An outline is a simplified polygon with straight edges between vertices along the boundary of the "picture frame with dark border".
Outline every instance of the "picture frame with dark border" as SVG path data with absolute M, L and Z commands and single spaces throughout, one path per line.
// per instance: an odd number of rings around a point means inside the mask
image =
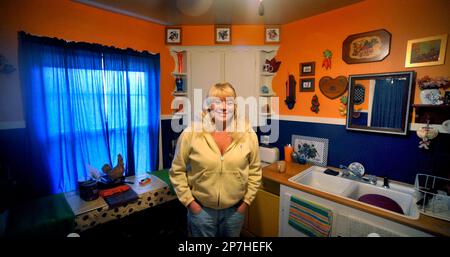
M 182 43 L 182 28 L 180 27 L 166 27 L 165 30 L 165 43 L 169 45 L 178 45 Z
M 315 79 L 313 78 L 301 78 L 300 80 L 300 84 L 299 88 L 300 92 L 314 92 L 315 90 Z
M 382 61 L 389 55 L 390 51 L 391 34 L 387 30 L 383 29 L 376 30 L 362 33 L 354 34 L 349 36 L 343 41 L 342 54 L 342 59 L 348 64 L 353 64 L 373 62 Z
M 218 44 L 231 44 L 232 40 L 232 30 L 231 25 L 215 25 L 215 43 Z
M 304 63 L 300 63 L 300 76 L 314 76 L 315 74 L 315 62 L 306 62 Z
M 281 31 L 280 26 L 276 26 L 272 25 L 274 26 L 265 26 L 264 33 L 264 37 L 265 43 L 280 43 L 281 35 Z

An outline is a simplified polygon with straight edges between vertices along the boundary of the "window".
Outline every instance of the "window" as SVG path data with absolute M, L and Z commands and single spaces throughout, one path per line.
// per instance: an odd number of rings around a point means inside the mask
M 77 189 L 77 182 L 89 178 L 88 165 L 100 170 L 106 162 L 114 167 L 117 163 L 117 155 L 122 154 L 125 163 L 126 175 L 135 175 L 156 169 L 159 125 L 159 55 L 137 52 L 129 49 L 124 50 L 84 43 L 66 42 L 62 40 L 19 34 L 19 54 L 21 69 L 21 76 L 26 99 L 26 118 L 32 153 L 31 162 L 33 175 L 37 178 L 36 183 L 48 184 L 47 192 L 56 193 Z

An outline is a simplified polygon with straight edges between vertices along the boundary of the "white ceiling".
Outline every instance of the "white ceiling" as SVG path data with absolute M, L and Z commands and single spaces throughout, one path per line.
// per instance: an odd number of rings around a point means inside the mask
M 193 25 L 228 24 L 285 24 L 297 20 L 312 16 L 359 2 L 362 0 L 73 0 L 73 1 L 85 4 L 110 11 L 127 15 L 164 25 Z M 262 1 L 264 9 L 264 15 L 259 15 L 259 9 L 260 1 Z

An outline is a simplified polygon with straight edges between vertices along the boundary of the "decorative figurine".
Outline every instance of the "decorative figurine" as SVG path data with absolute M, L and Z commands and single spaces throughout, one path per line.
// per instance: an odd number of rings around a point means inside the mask
M 273 73 L 277 72 L 281 64 L 281 61 L 276 61 L 276 59 L 274 58 L 270 59 L 272 60 L 268 60 L 266 59 L 265 63 L 268 64 L 267 69 L 268 72 L 272 72 Z
M 115 180 L 115 179 L 123 177 L 124 170 L 124 164 L 123 159 L 121 154 L 118 154 L 118 161 L 117 165 L 113 168 L 108 164 L 103 165 L 102 170 L 111 180 Z
M 293 109 L 294 106 L 296 102 L 295 100 L 296 98 L 295 94 L 296 94 L 295 86 L 296 84 L 295 78 L 293 75 L 289 75 L 288 77 L 288 81 L 286 83 L 286 97 L 285 102 L 287 105 L 288 109 Z
M 322 68 L 325 68 L 326 70 L 331 69 L 331 62 L 332 52 L 328 49 L 326 49 L 323 53 L 324 59 L 322 64 Z
M 347 103 L 348 101 L 347 96 L 342 96 L 340 99 L 340 103 L 341 103 L 339 108 L 339 112 L 341 116 L 346 116 L 347 114 Z
M 183 80 L 181 76 L 177 76 L 175 81 L 176 85 L 176 91 L 179 92 L 183 92 Z
M 311 107 L 311 111 L 317 113 L 319 112 L 319 104 L 320 106 L 317 95 L 314 95 L 312 98 L 311 102 L 312 106 Z
M 182 73 L 184 68 L 183 65 L 183 52 L 176 52 L 178 64 L 178 73 Z
M 427 122 L 427 126 L 421 128 L 417 130 L 417 136 L 422 139 L 419 143 L 419 148 L 423 148 L 428 150 L 432 139 L 434 139 L 438 134 L 439 133 L 437 129 L 429 126 L 429 122 Z

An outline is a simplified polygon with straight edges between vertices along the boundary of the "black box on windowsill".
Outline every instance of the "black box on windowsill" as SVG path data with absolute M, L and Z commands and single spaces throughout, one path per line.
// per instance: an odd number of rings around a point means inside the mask
M 78 182 L 78 187 L 80 195 L 81 196 L 79 197 L 85 201 L 91 201 L 96 199 L 99 197 L 99 193 L 97 185 L 98 185 L 97 181 L 95 180 L 86 180 L 88 181 L 84 181 Z

